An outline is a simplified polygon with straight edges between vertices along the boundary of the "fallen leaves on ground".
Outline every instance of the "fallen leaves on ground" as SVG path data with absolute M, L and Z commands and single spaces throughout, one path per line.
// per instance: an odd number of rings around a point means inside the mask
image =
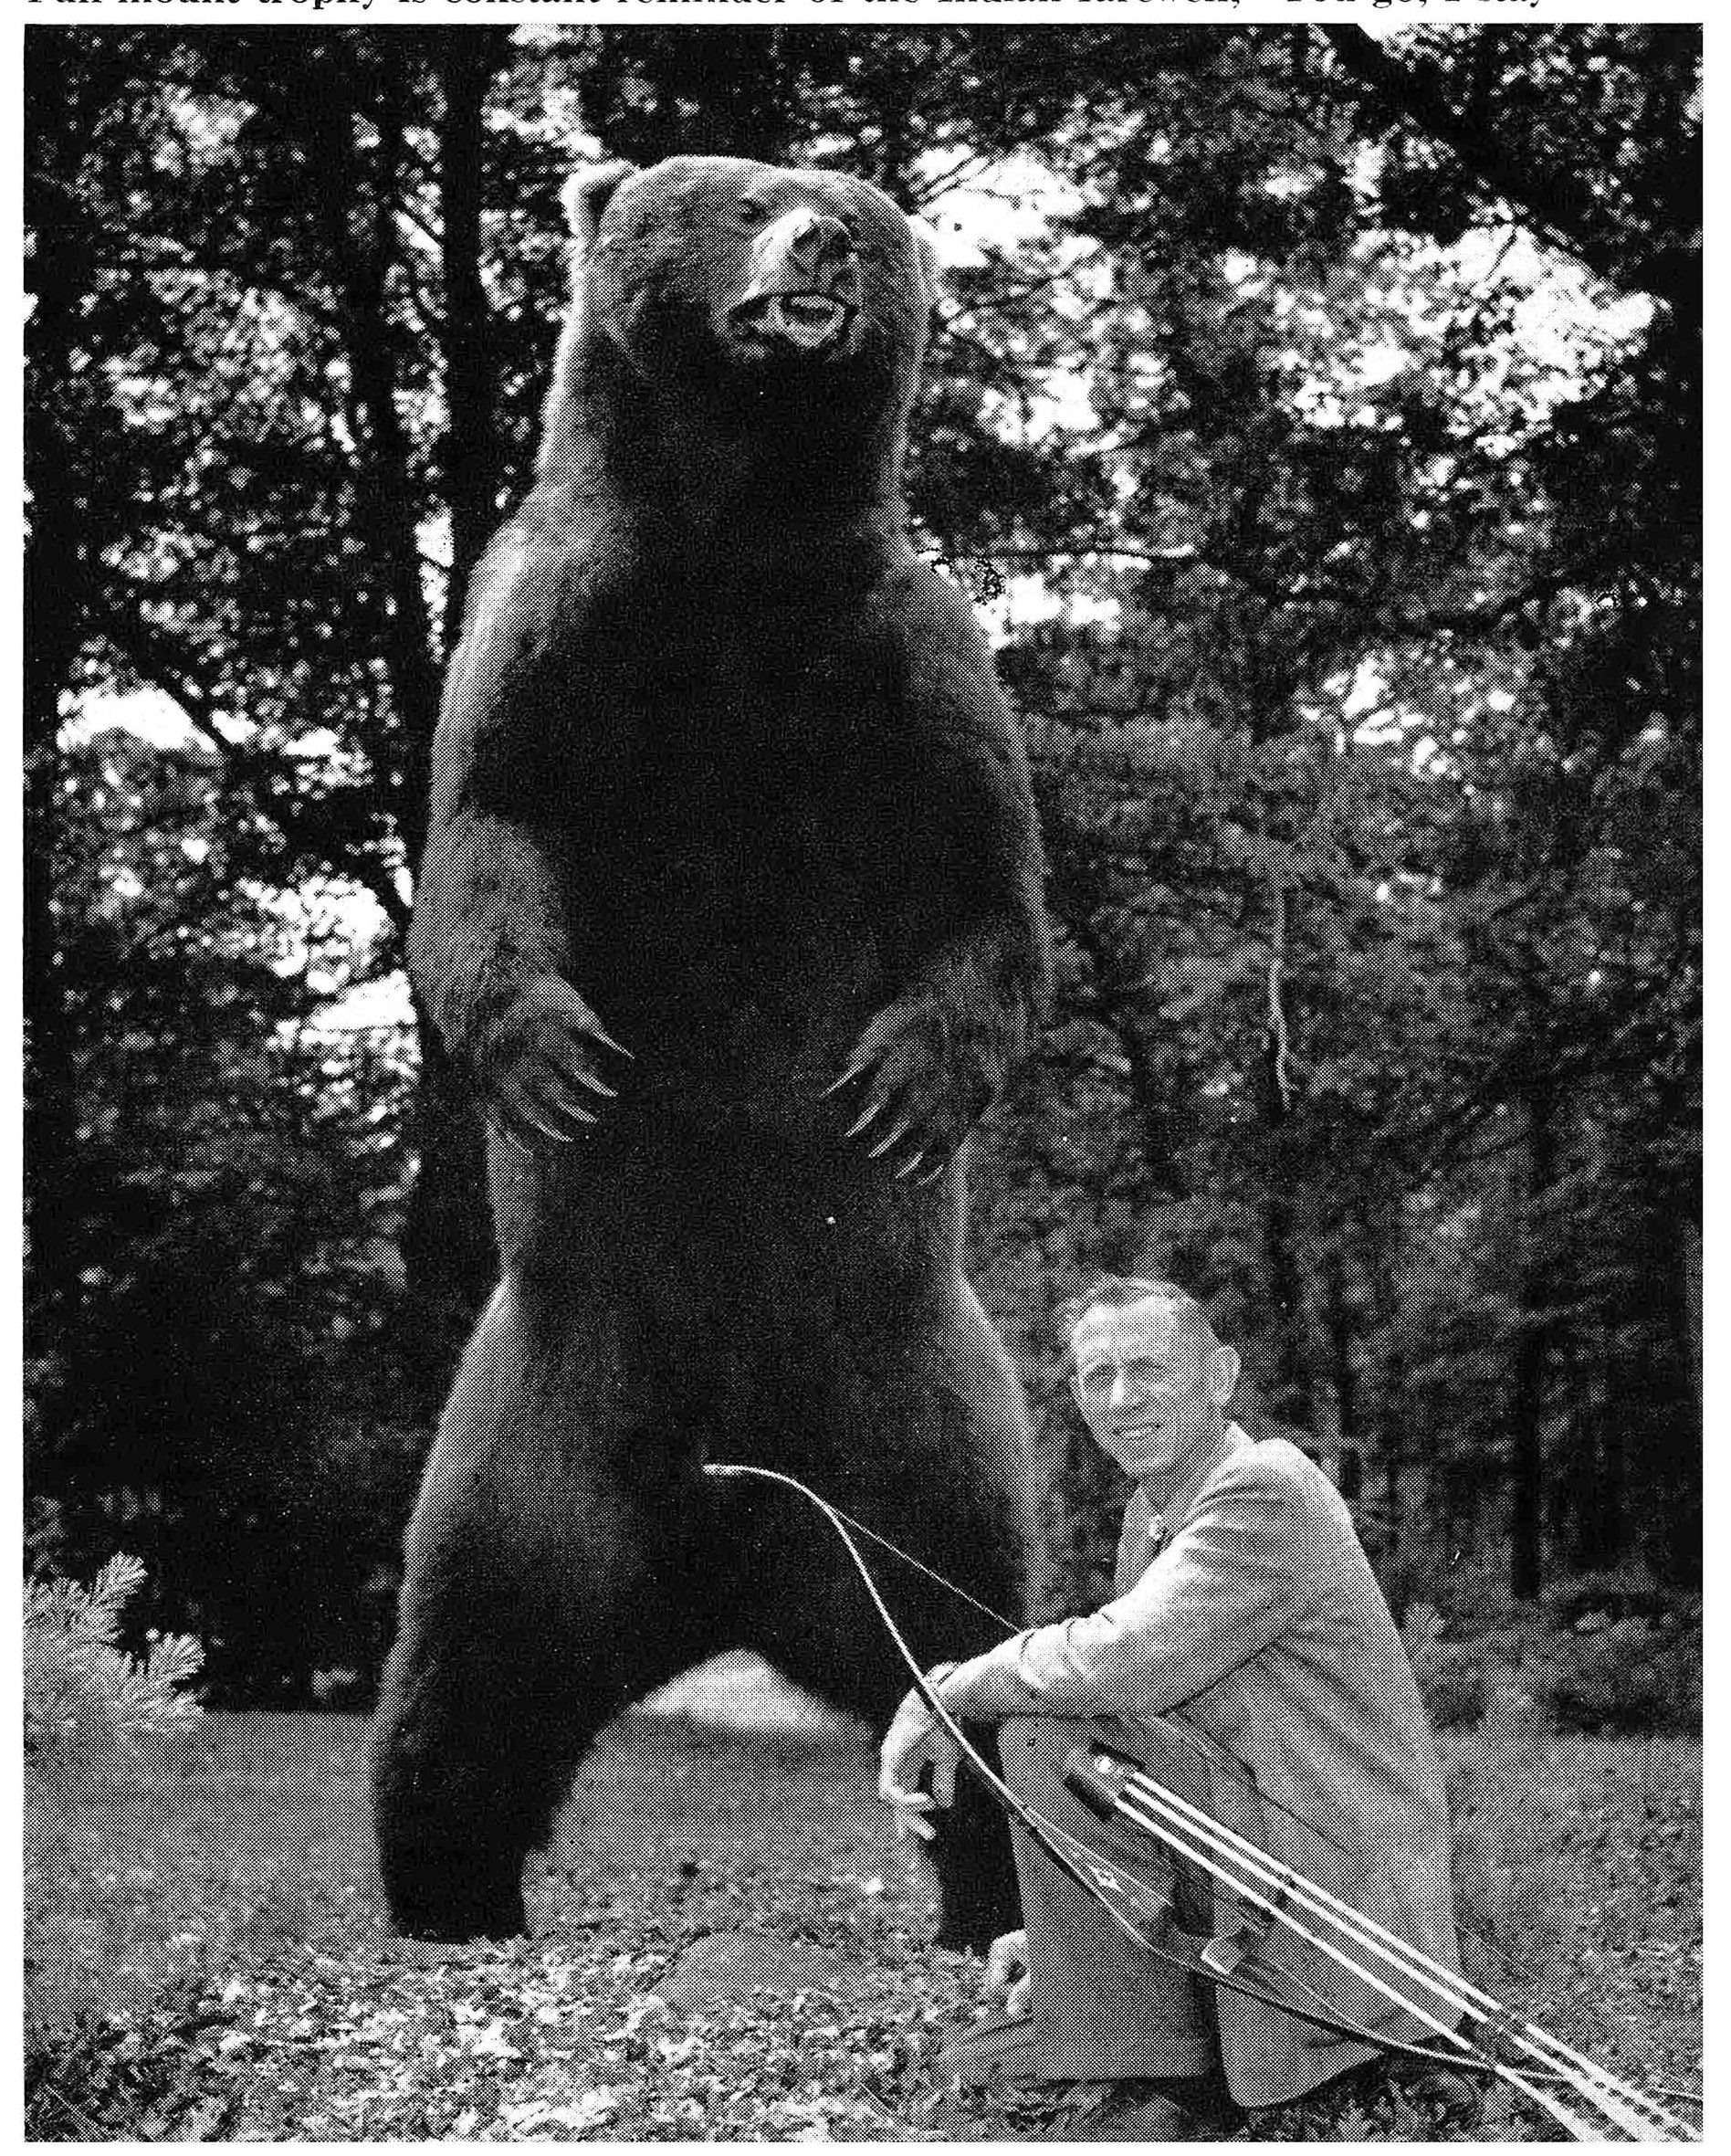
M 1055 2091 L 947 2091 L 931 2070 L 937 2044 L 978 2008 L 981 1964 L 929 1945 L 935 1910 L 928 1870 L 892 1839 L 872 1794 L 869 1751 L 852 1733 L 767 1739 L 634 1716 L 611 1730 L 590 1761 L 545 1864 L 530 1875 L 532 1940 L 451 1950 L 407 1944 L 388 1935 L 371 1887 L 355 1724 L 303 1717 L 288 1754 L 279 1719 L 214 1718 L 173 1772 L 62 1819 L 32 1989 L 100 1944 L 113 1896 L 150 1915 L 126 1951 L 157 1983 L 107 1986 L 101 1963 L 85 1961 L 86 2014 L 35 2035 L 27 2130 L 37 2139 L 918 2140 L 1040 2139 L 1059 2108 Z M 1691 2086 L 1699 2072 L 1699 1756 L 1685 1746 L 1570 1743 L 1511 1751 L 1453 1742 L 1465 1917 L 1485 1937 L 1470 1953 L 1521 1963 L 1485 1979 L 1568 2039 L 1633 2077 Z M 1494 2090 L 1478 2122 L 1461 2127 L 1417 2110 L 1379 2074 L 1254 2121 L 1254 2140 L 1543 2139 L 1544 2125 Z M 778 1981 L 754 1990 L 738 1941 L 750 1935 L 783 1943 L 766 1961 Z

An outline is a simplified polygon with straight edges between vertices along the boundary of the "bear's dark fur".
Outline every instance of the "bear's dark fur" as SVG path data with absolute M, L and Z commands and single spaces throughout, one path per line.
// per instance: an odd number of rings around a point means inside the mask
M 746 1645 L 829 1700 L 881 1724 L 907 1681 L 830 1529 L 790 1492 L 700 1477 L 710 1457 L 782 1467 L 954 1573 L 988 1604 L 1021 1608 L 1026 1416 L 1013 1372 L 961 1271 L 962 1142 L 1023 1046 L 1047 984 L 1039 847 L 1024 758 L 969 609 L 904 537 L 898 466 L 928 317 L 930 269 L 922 237 L 883 195 L 858 181 L 720 158 L 580 174 L 566 192 L 580 252 L 535 488 L 478 570 L 434 751 L 432 818 L 409 948 L 418 994 L 487 1099 L 501 1281 L 466 1354 L 408 1531 L 399 1633 L 385 1674 L 372 1754 L 378 1846 L 392 1916 L 404 1932 L 448 1940 L 523 1929 L 522 1860 L 545 1835 L 594 1731 L 625 1704 L 708 1654 Z M 948 1938 L 979 1942 L 1011 1919 L 1014 1891 L 1003 1832 L 970 1801 L 937 1844 Z M 921 1657 L 972 1651 L 991 1628 L 899 1569 L 887 1587 Z

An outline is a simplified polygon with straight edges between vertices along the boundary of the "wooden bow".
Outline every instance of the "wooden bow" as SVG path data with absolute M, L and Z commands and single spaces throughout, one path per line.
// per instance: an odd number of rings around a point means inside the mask
M 716 1479 L 752 1478 L 792 1489 L 817 1509 L 840 1538 L 922 1701 L 998 1803 L 1134 1944 L 1156 1959 L 1347 2040 L 1380 2052 L 1493 2077 L 1517 2091 L 1579 2140 L 1604 2140 L 1600 2120 L 1632 2140 L 1690 2141 L 1700 2138 L 1644 2093 L 1630 2087 L 1308 1879 L 1108 1751 L 1080 1749 L 1066 1765 L 1066 1780 L 1097 1812 L 1119 1815 L 1208 1874 L 1251 1914 L 1231 1935 L 1203 1942 L 1173 1929 L 1167 1899 L 1148 1881 L 1127 1875 L 1018 1794 L 987 1761 L 936 1693 L 897 1624 L 850 1530 L 858 1530 L 1014 1634 L 1017 1628 L 939 1572 L 840 1510 L 803 1482 L 779 1471 L 737 1463 L 708 1463 L 702 1472 Z M 1308 1946 L 1441 2039 L 1437 2046 L 1401 2042 L 1338 2013 L 1303 1976 L 1267 1959 L 1264 1943 L 1277 1927 Z M 1520 2049 L 1535 2065 L 1512 2067 L 1454 2025 L 1463 2018 Z M 1598 2116 L 1583 2120 L 1546 2085 L 1562 2085 Z M 1254 1782 L 1251 1769 L 1209 1738 L 1206 1747 Z M 1279 1990 L 1247 1976 L 1243 1964 L 1254 1958 Z

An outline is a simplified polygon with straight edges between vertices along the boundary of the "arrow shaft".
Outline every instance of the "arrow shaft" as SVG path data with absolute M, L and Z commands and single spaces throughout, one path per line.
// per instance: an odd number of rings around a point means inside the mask
M 1642 2092 L 1622 2082 L 1535 2024 L 1516 2018 L 1494 1997 L 1303 1874 L 1282 1868 L 1255 1843 L 1138 1770 L 1131 1770 L 1128 1785 L 1137 1796 L 1167 1809 L 1265 1882 L 1284 1888 L 1311 1911 L 1345 1931 L 1358 1948 L 1376 1954 L 1409 1976 L 1415 1976 L 1442 2000 L 1487 2021 L 1496 2031 L 1577 2084 L 1584 2076 L 1612 2105 L 1624 2106 L 1645 2119 L 1618 2116 L 1616 2122 L 1632 2131 L 1643 2122 L 1682 2139 L 1694 2138 L 1686 2127 Z
M 1294 1871 L 1277 1868 L 1259 1847 L 1137 1771 L 1134 1792 L 1112 1791 L 1113 1808 L 1182 1856 L 1456 2049 L 1440 2053 L 1393 2040 L 1338 2015 L 1317 2015 L 1238 1978 L 1163 1949 L 1117 1903 L 1126 1884 L 1099 1866 L 1089 1847 L 1026 1803 L 994 1770 L 938 1697 L 897 1624 L 848 1530 L 848 1518 L 807 1485 L 780 1471 L 735 1463 L 707 1463 L 702 1472 L 716 1478 L 750 1478 L 788 1488 L 812 1503 L 834 1529 L 928 1710 L 1002 1804 L 1131 1941 L 1151 1954 L 1225 1988 L 1353 2041 L 1394 2053 L 1478 2067 L 1517 2089 L 1577 2140 L 1596 2140 L 1597 2132 L 1524 2074 L 1495 2058 L 1298 1919 L 1283 1903 L 1290 1894 L 1305 1898 L 1306 1909 L 1428 1987 L 1456 2011 L 1464 2011 L 1468 1994 L 1484 2001 L 1490 2025 L 1533 2056 L 1615 2124 L 1637 2139 L 1697 2139 L 1656 2106 L 1531 2025 L 1516 2023 L 1494 1999 L 1448 1974 L 1398 1938 Z M 1013 1633 L 1015 1625 L 919 1561 L 862 1524 L 860 1530 Z M 1278 1901 L 1231 1874 L 1223 1860 L 1229 1856 L 1281 1893 Z M 1229 1752 L 1222 1756 L 1254 1785 L 1251 1771 Z M 1653 2116 L 1631 2119 L 1625 2101 Z M 1312 1987 L 1287 1971 L 1285 1981 Z
M 1298 1875 L 1259 1862 L 1263 1884 L 1279 1888 L 1278 1898 L 1261 1891 L 1230 1870 L 1222 1856 L 1230 1855 L 1246 1870 L 1251 1862 L 1237 1851 L 1220 1851 L 1212 1837 L 1213 1821 L 1199 1826 L 1167 1806 L 1167 1793 L 1140 1776 L 1138 1788 L 1124 1791 L 1116 1800 L 1118 1810 L 1241 1897 L 1285 1925 L 1289 1931 L 1436 2034 L 1464 2043 L 1453 2027 L 1298 1918 L 1284 1903 L 1288 1893 L 1307 1903 L 1312 1884 Z M 1635 2140 L 1696 2138 L 1662 2111 L 1655 2119 L 1642 2116 L 1649 2100 L 1637 2098 L 1638 2110 L 1621 2098 L 1595 2067 L 1589 2077 L 1565 2067 L 1556 2052 L 1533 2040 L 1493 2001 L 1497 2031 L 1543 2067 L 1564 2080 L 1576 2095 Z M 1526 2094 L 1577 2139 L 1596 2140 L 1599 2133 L 1516 2068 L 1493 2061 L 1499 2077 Z M 1348 1931 L 1356 1949 L 1383 1951 L 1332 1910 L 1306 1909 Z M 1457 2010 L 1463 2006 L 1428 1968 L 1404 1970 Z
M 1117 1810 L 1160 1838 L 1180 1856 L 1191 1862 L 1239 1897 L 1279 1921 L 1293 1934 L 1400 2010 L 1447 2041 L 1463 2043 L 1452 2025 L 1355 1961 L 1351 1955 L 1293 1915 L 1281 1902 L 1236 1877 L 1185 1822 L 1159 1816 L 1147 1802 L 1127 1793 L 1116 1798 Z M 1577 2140 L 1589 2140 L 1598 2138 L 1590 2127 L 1520 2073 L 1498 2061 L 1489 2061 L 1499 2077 L 1525 2093 Z

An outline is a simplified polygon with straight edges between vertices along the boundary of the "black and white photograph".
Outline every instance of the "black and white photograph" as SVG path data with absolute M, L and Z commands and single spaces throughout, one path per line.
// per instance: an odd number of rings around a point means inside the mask
M 1684 2142 L 1703 2138 L 1703 25 L 1471 5 L 691 5 L 34 4 L 23 19 L 23 2121 L 29 2141 Z

